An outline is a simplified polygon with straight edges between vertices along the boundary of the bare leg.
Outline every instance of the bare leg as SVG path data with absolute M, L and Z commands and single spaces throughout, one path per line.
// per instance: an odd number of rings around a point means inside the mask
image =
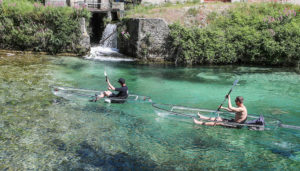
M 199 115 L 200 119 L 209 120 L 211 118 L 207 117 L 206 117 L 202 115 L 198 112 L 198 117 Z
M 101 94 L 97 96 L 96 96 L 95 100 L 91 100 L 95 102 L 102 98 L 110 96 L 112 93 L 113 92 L 107 91 L 103 91 L 105 92 L 101 92 Z
M 199 121 L 195 118 L 193 119 L 195 124 L 197 124 L 201 125 L 205 122 Z
M 198 112 L 198 117 L 199 115 L 200 119 L 206 120 L 217 121 L 215 120 L 219 121 L 223 121 L 223 119 L 219 117 L 218 118 L 212 117 L 206 117 L 202 115 Z
M 217 125 L 221 125 L 221 126 L 225 124 L 221 123 L 215 122 L 205 122 L 199 121 L 194 118 L 194 123 L 201 125 L 213 126 Z

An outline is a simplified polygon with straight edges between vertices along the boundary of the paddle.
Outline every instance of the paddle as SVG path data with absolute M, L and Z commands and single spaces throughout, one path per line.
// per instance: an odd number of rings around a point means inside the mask
M 221 104 L 215 112 L 215 113 L 219 111 L 221 107 L 222 105 L 223 107 L 223 105 L 226 100 L 228 96 L 229 94 L 230 96 L 230 94 L 235 86 L 236 86 L 239 80 L 235 80 L 233 84 L 233 85 L 230 90 L 227 94 L 227 95 Z M 219 114 L 218 112 L 218 116 L 219 118 Z
M 105 79 L 106 77 L 106 83 L 108 79 L 107 74 L 105 69 L 104 73 Z
M 106 72 L 106 68 L 104 71 L 104 75 L 106 79 L 106 83 L 108 80 L 107 73 Z M 95 94 L 95 99 L 89 101 L 91 101 L 96 102 L 97 100 L 97 96 L 99 95 Z

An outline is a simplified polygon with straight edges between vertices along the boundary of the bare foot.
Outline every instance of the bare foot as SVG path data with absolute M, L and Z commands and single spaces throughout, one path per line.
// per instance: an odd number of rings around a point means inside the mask
M 198 121 L 198 120 L 194 118 L 194 123 L 197 124 L 201 125 L 205 122 Z
M 199 115 L 200 119 L 203 119 L 203 117 L 198 111 L 198 117 Z

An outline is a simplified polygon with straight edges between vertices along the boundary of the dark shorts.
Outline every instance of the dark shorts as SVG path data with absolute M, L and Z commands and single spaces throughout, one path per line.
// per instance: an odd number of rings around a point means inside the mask
M 108 97 L 110 98 L 117 97 L 117 95 L 113 93 L 109 96 Z
M 126 101 L 127 97 L 125 97 L 117 96 L 117 95 L 113 93 L 107 98 L 111 99 L 111 103 L 124 103 Z
M 239 123 L 235 122 L 235 119 L 223 119 L 224 123 L 225 122 L 231 123 L 230 122 L 232 123 L 243 124 L 245 123 L 247 119 L 246 119 L 243 121 Z M 235 125 L 237 126 L 231 125 L 233 126 L 227 126 L 225 127 L 231 128 L 235 128 L 240 129 L 244 127 L 241 125 Z
M 235 120 L 233 119 L 223 119 L 224 122 L 235 122 Z

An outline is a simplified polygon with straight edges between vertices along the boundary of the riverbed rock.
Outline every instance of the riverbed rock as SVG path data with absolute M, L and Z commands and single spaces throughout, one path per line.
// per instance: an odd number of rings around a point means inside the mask
M 162 19 L 153 19 L 139 18 L 135 19 L 125 19 L 119 27 L 118 46 L 120 52 L 126 55 L 137 58 L 142 59 L 164 59 L 167 55 L 166 43 L 168 38 L 169 32 L 169 28 L 167 23 Z

